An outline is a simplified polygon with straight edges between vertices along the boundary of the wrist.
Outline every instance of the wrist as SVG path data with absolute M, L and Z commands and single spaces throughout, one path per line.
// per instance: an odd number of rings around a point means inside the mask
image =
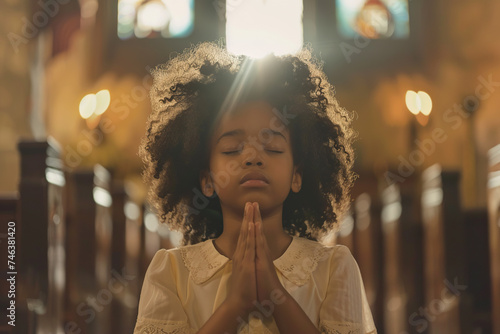
M 234 298 L 226 298 L 226 299 L 223 303 L 228 309 L 241 315 L 245 315 L 249 314 L 251 310 L 251 306 L 247 304 L 240 300 L 238 300 Z

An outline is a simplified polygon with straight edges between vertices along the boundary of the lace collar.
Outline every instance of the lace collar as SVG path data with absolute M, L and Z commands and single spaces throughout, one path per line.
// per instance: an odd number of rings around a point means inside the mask
M 293 238 L 287 249 L 280 257 L 273 261 L 276 268 L 290 281 L 299 286 L 304 285 L 309 279 L 310 275 L 316 268 L 318 263 L 325 258 L 333 247 L 324 245 L 318 242 L 297 236 L 292 236 Z M 218 252 L 213 243 L 213 238 L 197 244 L 179 247 L 184 263 L 190 272 L 193 280 L 196 284 L 202 284 L 212 277 L 218 270 L 231 260 Z

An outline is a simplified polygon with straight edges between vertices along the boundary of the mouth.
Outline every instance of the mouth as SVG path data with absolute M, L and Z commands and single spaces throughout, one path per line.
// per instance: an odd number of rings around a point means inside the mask
M 250 172 L 246 174 L 241 178 L 240 183 L 242 185 L 246 184 L 250 185 L 251 184 L 269 184 L 269 182 L 267 178 L 264 174 L 257 172 Z
M 262 180 L 247 180 L 241 184 L 241 186 L 246 187 L 264 187 L 268 185 L 268 183 Z

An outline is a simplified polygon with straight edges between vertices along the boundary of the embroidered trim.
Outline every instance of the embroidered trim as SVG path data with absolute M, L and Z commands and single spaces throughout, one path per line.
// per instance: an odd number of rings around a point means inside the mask
M 185 265 L 189 270 L 193 281 L 197 284 L 202 284 L 215 274 L 229 259 L 223 256 L 215 250 L 211 238 L 201 243 L 193 245 L 184 246 L 179 248 Z
M 195 332 L 190 327 L 186 322 L 178 321 L 162 321 L 142 318 L 138 318 L 133 334 L 191 334 Z
M 279 258 L 273 261 L 277 269 L 290 281 L 299 286 L 306 284 L 310 277 L 317 267 L 318 263 L 324 259 L 334 248 L 311 240 L 299 237 L 293 236 L 293 240 L 283 255 Z M 185 246 L 179 248 L 185 265 L 189 270 L 193 281 L 197 284 L 202 284 L 214 275 L 229 259 L 218 252 L 215 248 L 211 239 L 198 244 Z
M 320 321 L 319 329 L 322 334 L 364 334 L 362 330 L 361 324 L 356 323 L 342 322 Z M 371 333 L 376 333 L 375 331 Z
M 326 258 L 329 253 L 333 250 L 333 247 L 329 247 L 317 242 L 311 240 L 298 237 L 294 237 L 294 241 L 287 250 L 284 255 L 274 261 L 275 266 L 279 269 L 286 278 L 298 286 L 301 286 L 307 283 L 311 275 L 311 273 L 315 271 L 319 262 Z
M 245 326 L 238 328 L 237 333 L 240 334 L 274 334 L 274 332 L 272 331 L 265 325 L 263 323 L 260 319 L 252 318 Z M 276 326 L 274 322 L 274 320 L 273 319 L 274 326 Z

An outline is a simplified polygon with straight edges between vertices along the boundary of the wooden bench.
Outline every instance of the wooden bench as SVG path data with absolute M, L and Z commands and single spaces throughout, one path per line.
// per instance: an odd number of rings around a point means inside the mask
M 132 200 L 128 190 L 123 182 L 114 181 L 112 186 L 113 210 L 113 233 L 111 266 L 112 270 L 127 278 L 119 287 L 120 291 L 113 300 L 111 317 L 115 320 L 120 318 L 120 322 L 114 321 L 113 331 L 121 333 L 132 333 L 134 328 L 137 315 L 139 298 L 142 279 L 139 269 L 140 250 L 145 247 L 141 242 L 141 228 L 143 228 L 141 207 Z
M 465 261 L 467 279 L 465 283 L 467 287 L 461 297 L 461 329 L 463 333 L 492 333 L 491 303 L 491 280 L 488 226 L 488 213 L 486 208 L 469 208 L 464 211 L 465 230 L 466 240 L 464 247 L 466 251 Z
M 11 284 L 7 279 L 11 277 L 6 273 L 10 272 L 8 260 L 15 260 L 12 262 L 16 262 L 16 255 L 12 256 L 12 247 L 8 249 L 9 240 L 16 239 L 18 231 L 19 218 L 18 214 L 19 196 L 18 192 L 0 194 L 0 254 L 5 254 L 5 258 L 0 262 L 0 306 L 5 312 L 7 316 L 11 312 L 6 309 L 10 307 L 10 302 L 13 298 L 9 297 Z M 0 322 L 0 333 L 13 333 L 14 327 L 7 323 L 12 320 L 5 316 Z M 10 246 L 14 246 L 14 252 L 18 249 L 15 244 Z
M 422 213 L 424 232 L 424 278 L 425 294 L 425 318 L 430 329 L 430 333 L 461 333 L 460 322 L 460 301 L 463 297 L 465 277 L 464 228 L 463 214 L 461 208 L 459 187 L 460 173 L 453 171 L 443 171 L 440 165 L 436 164 L 426 169 L 422 175 Z
M 354 229 L 353 233 L 354 255 L 358 263 L 364 284 L 368 302 L 370 306 L 376 327 L 382 330 L 384 327 L 383 319 L 384 299 L 383 263 L 384 265 L 381 217 L 382 206 L 378 192 L 378 178 L 374 175 L 366 173 L 361 173 L 353 190 L 354 206 Z
M 492 306 L 492 311 L 493 333 L 500 333 L 500 247 L 500 144 L 489 150 L 488 154 L 489 158 L 489 171 L 487 187 L 488 189 L 487 202 L 489 221 L 489 244 L 490 254 L 491 282 L 492 292 L 491 296 Z
M 395 183 L 388 186 L 382 190 L 381 195 L 382 208 L 381 213 L 381 218 L 383 237 L 383 246 L 384 266 L 383 270 L 384 288 L 384 333 L 396 334 L 406 331 L 408 326 L 407 316 L 408 308 L 407 306 L 408 298 L 405 292 L 404 279 L 404 272 L 403 267 L 404 263 L 403 244 L 407 241 L 402 240 L 403 222 L 403 212 L 409 211 L 402 199 L 400 186 Z
M 112 197 L 110 193 L 110 174 L 104 167 L 97 165 L 91 170 L 81 170 L 72 172 L 68 177 L 69 181 L 68 240 L 66 245 L 67 257 L 67 276 L 69 292 L 67 302 L 66 326 L 74 331 L 80 329 L 84 332 L 106 333 L 111 331 L 110 325 L 112 300 L 115 298 L 111 284 L 117 279 L 112 276 L 111 263 L 111 255 L 113 232 L 113 226 L 111 209 L 112 205 Z
M 64 190 L 66 182 L 60 157 L 60 149 L 58 143 L 50 138 L 46 141 L 41 142 L 33 141 L 19 141 L 18 148 L 21 159 L 21 175 L 19 187 L 20 201 L 20 212 L 18 228 L 18 252 L 19 257 L 18 272 L 18 286 L 17 290 L 19 316 L 16 322 L 16 331 L 27 333 L 56 333 L 62 331 L 65 283 L 64 275 L 65 269 L 65 203 Z

